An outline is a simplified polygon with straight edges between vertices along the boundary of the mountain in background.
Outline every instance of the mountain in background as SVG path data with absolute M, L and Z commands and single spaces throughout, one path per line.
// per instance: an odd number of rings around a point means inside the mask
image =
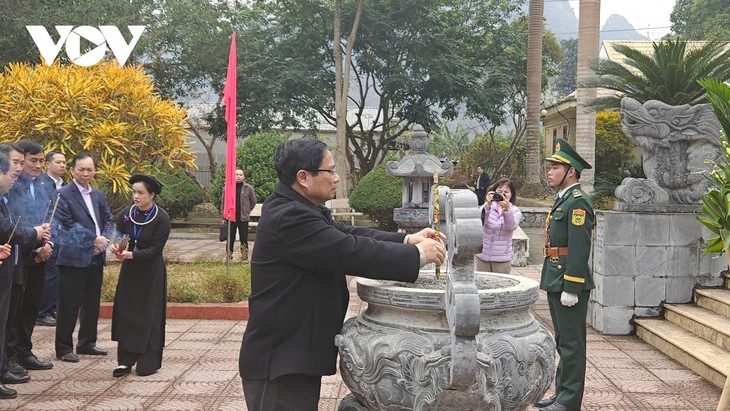
M 576 13 L 567 1 L 561 2 L 545 2 L 544 9 L 545 27 L 554 33 L 558 39 L 562 39 L 577 38 L 578 28 L 578 18 Z M 623 16 L 614 14 L 609 17 L 601 28 L 600 41 L 607 40 L 649 40 L 635 30 L 631 24 Z M 527 13 L 527 4 L 524 9 Z
M 610 15 L 601 29 L 600 41 L 609 40 L 635 40 L 644 41 L 649 39 L 636 31 L 628 20 L 620 15 L 614 14 Z

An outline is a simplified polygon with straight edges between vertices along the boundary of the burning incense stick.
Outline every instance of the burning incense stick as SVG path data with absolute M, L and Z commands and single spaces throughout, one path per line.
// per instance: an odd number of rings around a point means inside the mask
M 433 219 L 434 225 L 433 227 L 436 232 L 436 238 L 440 238 L 440 213 L 438 195 L 438 170 L 435 170 L 433 177 L 434 182 L 432 192 L 433 190 L 433 208 L 434 212 Z M 440 277 L 440 264 L 436 263 L 435 271 L 435 275 L 438 280 Z
M 18 216 L 18 217 L 14 226 L 13 230 L 12 230 L 7 242 L 9 244 L 19 223 L 20 219 L 23 216 Z

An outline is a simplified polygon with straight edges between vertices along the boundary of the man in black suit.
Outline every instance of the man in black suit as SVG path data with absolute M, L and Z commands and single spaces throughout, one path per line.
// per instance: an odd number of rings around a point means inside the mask
M 475 192 L 477 196 L 479 206 L 483 205 L 485 201 L 487 190 L 491 181 L 490 182 L 490 177 L 484 170 L 482 166 L 478 166 L 477 171 L 478 175 L 475 184 Z
M 32 337 L 36 321 L 39 303 L 44 290 L 45 276 L 45 262 L 52 254 L 52 243 L 42 240 L 28 246 L 21 247 L 19 256 L 23 275 L 15 276 L 12 289 L 10 319 L 8 323 L 6 342 L 7 358 L 14 360 L 24 368 L 32 370 L 47 370 L 53 367 L 52 363 L 38 359 L 32 352 Z M 24 160 L 23 171 L 13 185 L 8 196 L 8 206 L 13 214 L 23 217 L 19 224 L 24 227 L 33 227 L 49 223 L 50 203 L 46 192 L 39 179 L 42 172 L 43 156 L 43 147 L 35 141 L 21 140 L 16 143 L 24 151 Z
M 0 244 L 0 256 L 1 260 L 0 265 L 0 342 L 5 341 L 8 312 L 10 304 L 13 275 L 16 268 L 20 249 L 18 245 L 32 243 L 43 238 L 50 239 L 50 226 L 42 227 L 19 227 L 13 232 L 18 217 L 11 214 L 6 202 L 5 194 L 9 191 L 14 179 L 10 170 L 10 160 L 3 150 L 0 150 L 0 196 L 4 196 L 0 200 Z M 2 364 L 2 379 L 13 383 L 30 380 L 26 370 L 25 375 L 17 375 L 7 369 L 6 364 L 5 346 L 4 343 L 0 345 L 0 364 Z M 11 399 L 17 396 L 16 390 L 5 387 L 0 381 L 0 399 Z M 9 238 L 12 232 L 13 238 Z
M 58 190 L 60 197 L 53 225 L 58 228 L 57 245 L 59 249 L 56 262 L 59 270 L 59 293 L 55 347 L 57 359 L 68 362 L 78 362 L 79 358 L 73 351 L 73 333 L 78 317 L 80 322 L 76 353 L 90 355 L 106 355 L 108 352 L 96 346 L 97 336 L 97 328 L 105 252 L 113 231 L 113 218 L 103 193 L 89 185 L 95 174 L 95 164 L 93 159 L 87 152 L 74 155 L 69 166 L 73 177 L 72 182 Z
M 250 316 L 243 339 L 239 363 L 246 403 L 249 410 L 317 410 L 322 376 L 335 374 L 337 351 L 334 340 L 345 318 L 349 297 L 346 275 L 355 275 L 370 278 L 413 282 L 417 279 L 420 267 L 431 262 L 442 264 L 446 252 L 440 237 L 432 228 L 409 235 L 348 226 L 333 220 L 330 212 L 323 204 L 334 197 L 339 176 L 334 169 L 335 162 L 325 143 L 307 138 L 286 141 L 275 150 L 275 165 L 280 182 L 264 203 L 251 263 L 251 294 L 249 300 Z
M 12 285 L 15 271 L 19 270 L 20 244 L 26 249 L 38 240 L 50 239 L 50 224 L 34 227 L 24 227 L 19 225 L 19 216 L 13 215 L 7 205 L 7 193 L 18 175 L 10 170 L 10 160 L 8 156 L 11 152 L 15 160 L 20 160 L 23 156 L 20 152 L 20 147 L 13 143 L 0 144 L 0 243 L 4 244 L 0 248 L 0 300 L 0 351 L 0 399 L 8 399 L 17 397 L 16 390 L 5 387 L 4 383 L 14 383 L 27 382 L 30 378 L 27 371 L 15 362 L 11 364 L 7 361 L 4 342 L 6 338 L 7 323 L 10 305 Z M 22 165 L 22 160 L 17 162 Z
M 56 263 L 56 249 L 46 262 L 45 271 L 45 288 L 41 300 L 38 313 L 37 324 L 44 326 L 55 326 L 58 294 L 58 269 Z M 44 187 L 51 202 L 55 204 L 56 196 L 56 190 L 66 185 L 65 179 L 66 167 L 66 159 L 63 153 L 54 150 L 49 152 L 45 156 L 46 172 L 40 176 L 41 183 Z

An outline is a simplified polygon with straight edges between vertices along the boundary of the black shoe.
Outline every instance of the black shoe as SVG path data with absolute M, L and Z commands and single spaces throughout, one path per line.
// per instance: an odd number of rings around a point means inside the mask
M 104 356 L 108 354 L 108 352 L 94 345 L 95 346 L 85 347 L 77 347 L 76 352 L 78 354 L 87 355 L 91 355 Z
M 31 370 L 48 370 L 53 368 L 53 364 L 51 362 L 47 362 L 39 360 L 35 355 L 32 354 L 29 356 L 18 360 L 19 365 L 20 365 L 26 369 Z
M 573 411 L 557 402 L 554 402 L 554 403 L 546 407 L 540 409 L 543 411 Z
M 79 359 L 77 355 L 72 352 L 67 352 L 69 353 L 61 354 L 57 354 L 57 358 L 62 361 L 75 363 L 79 362 Z
M 30 375 L 21 376 L 23 375 L 17 375 L 7 370 L 4 374 L 0 375 L 0 382 L 3 384 L 17 384 L 26 383 L 30 381 Z
M 159 370 L 145 371 L 140 372 L 139 369 L 136 373 L 136 375 L 141 376 L 148 376 L 156 373 Z
M 553 394 L 553 395 L 545 399 L 540 400 L 534 403 L 534 406 L 539 408 L 543 408 L 553 404 L 556 400 L 557 396 L 557 394 Z
M 7 367 L 6 365 L 7 370 L 17 375 L 28 375 L 28 373 L 27 369 L 22 366 L 16 361 L 12 359 L 10 359 L 7 363 Z
M 46 326 L 55 327 L 56 325 L 56 319 L 54 318 L 50 315 L 46 315 L 41 317 L 40 317 L 36 320 L 36 324 L 42 326 Z
M 5 387 L 4 385 L 0 384 L 0 399 L 13 399 L 17 397 L 17 391 L 13 389 Z
M 113 370 L 113 374 L 112 372 L 113 377 L 121 377 L 131 373 L 132 367 L 124 365 L 121 365 Z

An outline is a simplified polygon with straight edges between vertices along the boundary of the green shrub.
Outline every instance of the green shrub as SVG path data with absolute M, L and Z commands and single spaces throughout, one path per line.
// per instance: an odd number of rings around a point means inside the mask
M 403 182 L 402 178 L 389 176 L 386 172 L 386 162 L 383 162 L 372 170 L 359 181 L 349 197 L 350 206 L 356 210 L 367 214 L 373 222 L 377 224 L 379 229 L 394 231 L 397 229 L 397 225 L 393 220 L 393 209 L 402 206 L 402 188 Z
M 168 300 L 172 303 L 230 303 L 239 302 L 247 299 L 250 293 L 250 266 L 238 263 L 230 264 L 227 275 L 225 263 L 197 262 L 195 263 L 171 263 L 167 265 L 168 279 Z M 101 301 L 108 302 L 113 301 L 119 274 L 120 263 L 112 263 L 105 266 L 102 287 L 102 296 Z
M 183 172 L 178 172 L 157 176 L 163 184 L 163 191 L 157 199 L 157 203 L 166 210 L 171 219 L 184 219 L 196 205 L 203 203 L 205 200 L 205 194 L 200 186 L 196 183 L 187 175 Z
M 633 145 L 622 130 L 618 112 L 607 112 L 603 111 L 596 114 L 596 133 L 595 156 L 596 159 L 595 170 L 596 179 L 603 174 L 612 174 L 621 169 L 626 169 L 629 165 L 633 163 Z
M 244 170 L 246 177 L 246 182 L 254 187 L 258 203 L 262 203 L 273 191 L 278 181 L 274 163 L 274 152 L 277 146 L 288 139 L 289 135 L 271 131 L 258 133 L 250 136 L 244 140 L 243 144 L 239 145 L 236 153 L 237 165 Z M 214 180 L 209 190 L 212 203 L 218 207 L 221 203 L 223 192 L 226 164 L 222 163 L 219 167 Z

